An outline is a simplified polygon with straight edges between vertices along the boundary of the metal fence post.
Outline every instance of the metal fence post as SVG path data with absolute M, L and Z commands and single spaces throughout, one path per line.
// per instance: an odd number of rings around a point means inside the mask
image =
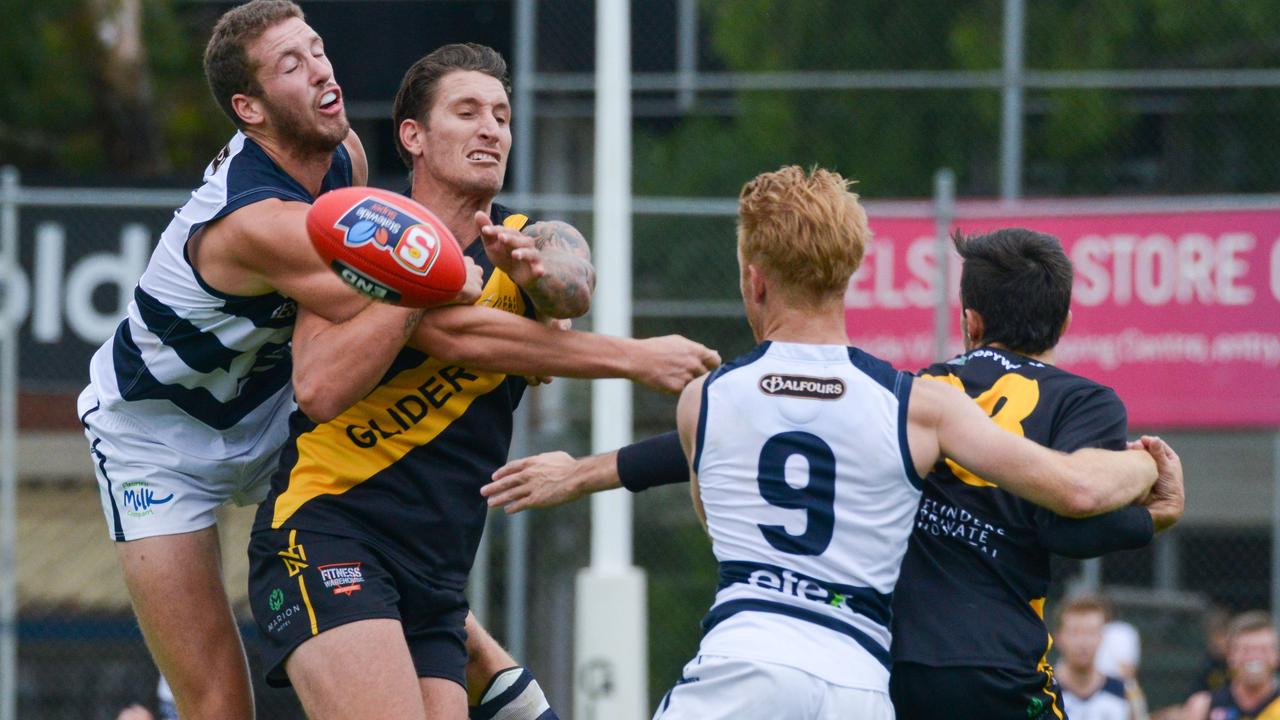
M 1004 39 L 1002 87 L 1001 164 L 1000 188 L 1002 200 L 1012 200 L 1019 198 L 1022 193 L 1023 137 L 1024 65 L 1025 0 L 1004 0 Z
M 950 229 L 955 215 L 955 173 L 947 167 L 936 171 L 934 179 L 935 248 L 937 263 L 937 292 L 934 319 L 934 361 L 945 361 L 949 354 L 948 342 L 950 319 Z
M 591 496 L 591 564 L 576 576 L 575 717 L 635 720 L 649 716 L 647 684 L 646 591 L 644 573 L 632 564 L 632 499 L 627 491 L 617 489 Z M 597 0 L 596 27 L 597 32 L 594 209 L 599 290 L 593 313 L 593 330 L 609 335 L 630 336 L 632 325 L 632 148 L 630 2 L 626 0 Z M 621 379 L 592 381 L 592 452 L 607 452 L 631 441 L 633 409 L 630 383 Z
M 16 316 L 10 319 L 7 312 L 0 319 L 0 576 L 6 579 L 0 583 L 0 720 L 17 720 L 17 645 L 16 628 L 17 620 L 16 507 L 18 474 L 17 441 L 17 341 L 19 320 Z M 4 306 L 8 306 L 15 300 L 11 295 L 19 269 L 18 260 L 18 206 L 19 175 L 16 168 L 7 166 L 0 170 L 0 277 L 4 278 Z

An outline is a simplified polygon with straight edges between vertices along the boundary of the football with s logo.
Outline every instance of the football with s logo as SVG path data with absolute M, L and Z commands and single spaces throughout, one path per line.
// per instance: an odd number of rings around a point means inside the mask
M 461 290 L 467 277 L 461 248 L 449 229 L 430 211 L 409 197 L 371 187 L 348 187 L 327 192 L 319 197 L 307 212 L 306 225 L 311 242 L 324 262 L 355 290 L 376 300 L 411 307 L 428 307 L 448 302 Z

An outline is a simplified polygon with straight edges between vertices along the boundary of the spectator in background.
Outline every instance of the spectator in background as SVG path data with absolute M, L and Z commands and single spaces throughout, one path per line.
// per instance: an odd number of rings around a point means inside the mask
M 1124 682 L 1127 694 L 1133 704 L 1134 710 L 1133 720 L 1148 720 L 1149 716 L 1146 699 L 1137 679 L 1141 658 L 1141 640 L 1139 632 L 1132 624 L 1117 618 L 1114 605 L 1109 599 L 1102 596 L 1099 600 L 1105 612 L 1106 622 L 1102 629 L 1101 641 L 1094 661 L 1098 672 L 1106 676 L 1117 678 Z
M 1214 605 L 1207 614 L 1204 623 L 1206 647 L 1205 654 L 1195 685 L 1192 689 L 1191 696 L 1202 693 L 1210 697 L 1219 691 L 1228 683 L 1229 677 L 1227 665 L 1228 631 L 1232 619 L 1229 610 L 1219 605 Z
M 1215 693 L 1198 693 L 1190 698 L 1184 708 L 1183 720 L 1270 720 L 1280 717 L 1280 700 L 1275 675 L 1280 665 L 1280 643 L 1270 615 L 1262 611 L 1249 611 L 1231 620 L 1227 634 L 1227 660 L 1230 682 Z
M 1085 595 L 1068 600 L 1061 610 L 1055 634 L 1059 655 L 1056 665 L 1058 682 L 1063 691 L 1063 701 L 1067 716 L 1073 720 L 1135 720 L 1136 711 L 1123 679 L 1101 673 L 1096 666 L 1097 653 L 1103 639 L 1108 607 L 1097 597 Z
M 1100 673 L 1128 681 L 1136 679 L 1141 659 L 1141 641 L 1139 633 L 1133 625 L 1116 617 L 1114 606 L 1110 601 L 1104 598 L 1099 598 L 1106 613 L 1106 623 L 1103 628 L 1101 642 L 1098 648 L 1095 662 Z

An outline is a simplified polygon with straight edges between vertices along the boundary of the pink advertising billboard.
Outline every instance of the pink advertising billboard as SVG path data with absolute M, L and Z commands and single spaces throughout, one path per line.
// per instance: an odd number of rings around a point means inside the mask
M 1256 209 L 1120 210 L 1114 200 L 1104 205 L 1056 203 L 1002 212 L 997 205 L 960 206 L 953 227 L 971 235 L 1013 225 L 1052 234 L 1061 240 L 1075 270 L 1072 304 L 1073 322 L 1056 351 L 1057 365 L 1113 387 L 1128 406 L 1131 426 L 1138 428 L 1280 426 L 1280 206 Z M 932 361 L 936 260 L 932 217 L 877 217 L 874 204 L 869 209 L 875 240 L 846 294 L 846 316 L 851 342 L 899 367 L 915 371 Z M 960 352 L 959 261 L 952 250 L 950 352 Z

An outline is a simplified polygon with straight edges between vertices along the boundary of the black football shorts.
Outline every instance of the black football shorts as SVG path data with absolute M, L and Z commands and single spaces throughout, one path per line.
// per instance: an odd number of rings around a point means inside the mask
M 363 540 L 287 528 L 253 532 L 249 546 L 249 601 L 262 641 L 263 663 L 268 684 L 279 688 L 290 684 L 284 666 L 289 655 L 306 640 L 334 627 L 366 619 L 387 618 L 400 620 L 418 676 L 450 679 L 465 687 L 466 639 L 464 625 L 468 607 L 463 590 L 440 587 L 418 573 L 406 562 Z

